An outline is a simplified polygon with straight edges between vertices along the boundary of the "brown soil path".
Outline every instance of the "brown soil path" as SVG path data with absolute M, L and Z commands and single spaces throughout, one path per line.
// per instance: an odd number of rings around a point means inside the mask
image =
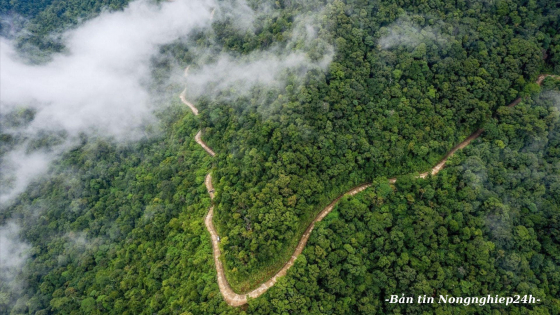
M 202 131 L 200 129 L 197 134 L 195 136 L 195 141 L 205 149 L 207 153 L 208 153 L 213 157 L 215 156 L 215 152 L 202 141 L 201 136 Z
M 240 306 L 247 303 L 247 298 L 257 298 L 275 284 L 278 278 L 286 275 L 288 269 L 291 268 L 297 258 L 302 252 L 316 223 L 320 221 L 330 213 L 342 197 L 347 196 L 352 196 L 368 188 L 372 184 L 366 183 L 355 187 L 344 194 L 335 199 L 318 214 L 305 231 L 297 245 L 291 257 L 277 273 L 257 288 L 245 294 L 237 294 L 231 288 L 226 278 L 223 265 L 220 259 L 221 253 L 219 245 L 219 237 L 213 224 L 213 206 L 211 206 L 205 220 L 205 224 L 211 236 L 214 261 L 216 267 L 219 289 L 227 304 L 231 306 Z M 420 174 L 419 177 L 424 178 L 430 174 L 435 175 L 444 168 L 446 162 L 455 152 L 465 147 L 480 136 L 484 131 L 484 129 L 479 129 L 473 133 L 461 143 L 457 145 L 448 152 L 439 163 L 434 166 L 430 171 Z M 201 130 L 195 135 L 195 141 L 199 144 L 214 158 L 215 152 L 204 143 L 201 138 Z M 211 198 L 213 200 L 215 194 L 210 173 L 205 177 L 205 184 Z M 185 99 L 186 88 L 180 95 L 180 99 L 185 105 L 189 106 L 195 115 L 198 115 L 198 109 L 191 103 Z M 540 75 L 536 83 L 540 85 L 543 81 L 548 76 L 560 79 L 560 76 L 548 75 Z M 507 106 L 512 107 L 521 102 L 521 98 L 520 97 Z M 387 181 L 394 184 L 398 179 L 392 178 Z M 187 75 L 188 68 L 184 71 Z

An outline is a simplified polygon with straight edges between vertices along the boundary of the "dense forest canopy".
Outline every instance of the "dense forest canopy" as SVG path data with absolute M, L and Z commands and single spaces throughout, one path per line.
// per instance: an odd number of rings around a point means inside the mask
M 560 143 L 558 101 L 558 93 L 547 92 L 516 107 L 500 110 L 497 118 L 488 123 L 486 135 L 451 159 L 447 168 L 435 177 L 420 179 L 409 176 L 400 177 L 395 186 L 390 186 L 384 178 L 373 180 L 373 187 L 355 197 L 346 199 L 321 223 L 289 276 L 262 299 L 258 299 L 250 305 L 250 311 L 260 314 L 291 312 L 300 314 L 315 313 L 434 313 L 438 314 L 477 313 L 528 313 L 556 314 L 560 309 L 559 290 L 559 232 L 560 216 L 558 147 Z M 502 305 L 472 306 L 427 304 L 387 304 L 383 299 L 398 292 L 404 292 L 408 296 L 475 296 L 525 294 L 540 298 L 544 302 L 536 306 L 520 305 L 506 307 Z M 557 92 L 560 84 L 551 82 Z
M 0 0 L 0 11 L 5 17 L 9 17 L 9 23 L 13 27 L 25 27 L 25 31 L 17 39 L 19 47 L 24 51 L 33 51 L 32 56 L 37 60 L 42 57 L 53 51 L 58 52 L 64 49 L 63 39 L 60 37 L 60 33 L 67 28 L 76 26 L 80 22 L 97 15 L 103 10 L 116 10 L 121 9 L 128 4 L 129 0 L 101 0 L 91 1 L 69 0 L 48 0 L 26 1 Z M 10 27 L 2 23 L 1 27 L 5 28 Z
M 434 164 L 455 144 L 488 121 L 494 111 L 520 96 L 529 94 L 537 88 L 532 84 L 543 66 L 543 45 L 537 38 L 551 38 L 539 28 L 552 17 L 533 16 L 539 7 L 511 11 L 508 6 L 504 17 L 496 18 L 503 10 L 481 2 L 451 4 L 437 1 L 425 6 L 412 4 L 400 6 L 396 3 L 334 2 L 326 4 L 320 14 L 318 36 L 334 44 L 337 52 L 326 74 L 311 72 L 300 86 L 289 85 L 274 98 L 267 94 L 269 113 L 259 116 L 259 109 L 247 112 L 245 104 L 253 100 L 242 98 L 237 102 L 210 102 L 201 120 L 209 143 L 220 153 L 215 173 L 218 193 L 217 223 L 220 234 L 228 236 L 224 246 L 231 279 L 242 290 L 262 279 L 285 260 L 278 260 L 278 253 L 288 256 L 296 240 L 317 212 L 339 194 L 352 186 L 379 176 L 391 176 L 425 171 Z M 271 32 L 264 29 L 256 36 L 264 38 Z M 290 29 L 286 29 L 281 39 L 289 37 Z M 554 9 L 552 2 L 543 12 Z M 271 23 L 285 24 L 280 18 Z M 285 7 L 298 9 L 297 3 Z M 526 17 L 515 23 L 520 14 Z M 237 47 L 246 47 L 241 41 Z M 434 10 L 441 13 L 434 17 Z
M 335 314 L 350 313 L 525 313 L 531 311 L 547 314 L 560 313 L 560 169 L 559 84 L 550 77 L 540 87 L 534 83 L 540 73 L 560 73 L 560 4 L 553 0 L 444 1 L 247 1 L 247 8 L 256 12 L 247 26 L 223 13 L 210 27 L 162 47 L 151 63 L 151 91 L 167 95 L 168 106 L 158 112 L 160 134 L 124 146 L 107 139 L 85 138 L 53 163 L 46 177 L 31 184 L 20 196 L 0 209 L 0 227 L 19 226 L 10 233 L 18 236 L 28 258 L 15 276 L 0 276 L 0 313 L 22 314 L 267 313 Z M 23 30 L 14 40 L 19 52 L 43 63 L 54 54 L 66 52 L 61 32 L 105 12 L 124 9 L 129 1 L 0 1 L 2 16 L 21 17 Z M 308 245 L 286 277 L 264 295 L 242 308 L 227 307 L 217 287 L 210 239 L 202 221 L 211 203 L 202 181 L 211 170 L 217 195 L 214 222 L 220 235 L 228 281 L 240 293 L 258 285 L 284 264 L 307 225 L 326 204 L 358 183 L 374 182 L 371 189 L 342 202 L 314 231 Z M 201 76 L 216 62 L 243 60 L 226 65 L 253 64 L 261 56 L 275 56 L 261 71 L 272 71 L 273 64 L 294 60 L 306 60 L 280 72 L 281 84 L 265 82 L 248 86 L 216 82 L 200 85 Z M 544 301 L 538 305 L 486 306 L 390 305 L 383 300 L 396 293 L 464 296 L 530 294 Z M 418 180 L 413 175 L 428 170 L 452 147 L 481 126 L 486 130 L 481 138 L 453 158 L 441 174 Z M 1 155 L 25 139 L 9 134 L 9 124 L 26 124 L 34 119 L 34 111 L 2 113 Z M 168 81 L 175 68 L 190 67 L 186 93 L 201 111 L 196 118 L 176 98 L 183 87 Z M 218 156 L 212 161 L 193 139 L 199 128 Z M 57 139 L 46 138 L 31 143 L 44 148 Z M 503 107 L 521 96 L 524 102 L 511 109 Z M 400 176 L 396 185 L 388 185 L 386 178 Z

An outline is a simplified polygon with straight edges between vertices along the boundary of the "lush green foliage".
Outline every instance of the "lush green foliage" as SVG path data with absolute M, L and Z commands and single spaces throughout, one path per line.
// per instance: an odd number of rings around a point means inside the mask
M 429 6 L 408 3 L 354 1 L 346 3 L 333 1 L 322 12 L 317 31 L 320 38 L 335 45 L 337 52 L 326 75 L 316 72 L 308 74 L 303 85 L 290 84 L 282 91 L 268 92 L 265 107 L 251 108 L 252 99 L 243 98 L 235 102 L 202 104 L 202 122 L 209 144 L 220 152 L 215 175 L 218 190 L 216 224 L 221 235 L 228 236 L 224 246 L 229 277 L 235 288 L 245 290 L 265 279 L 281 266 L 294 247 L 298 238 L 317 212 L 339 194 L 352 186 L 379 176 L 391 176 L 426 170 L 435 164 L 450 148 L 487 121 L 498 107 L 506 105 L 520 95 L 527 95 L 536 88 L 532 83 L 543 65 L 542 52 L 543 42 L 550 42 L 552 37 L 538 28 L 549 19 L 539 13 L 549 10 L 530 2 L 520 5 L 508 1 L 507 9 L 482 2 L 464 2 L 432 1 Z M 290 24 L 291 16 L 270 21 L 270 27 L 263 27 L 254 35 L 263 42 L 271 32 L 278 38 L 290 38 L 291 29 L 274 26 Z M 252 41 L 239 38 L 235 47 L 252 47 Z M 299 12 L 299 7 L 294 4 L 285 8 L 285 12 Z M 393 46 L 381 44 L 397 40 Z
M 60 38 L 60 32 L 98 14 L 103 10 L 116 10 L 121 9 L 128 4 L 129 0 L 99 0 L 93 1 L 71 0 L 48 0 L 30 1 L 8 0 L 0 0 L 0 14 L 7 15 L 20 15 L 26 19 L 26 26 L 27 34 L 18 38 L 18 47 L 25 51 L 32 49 L 36 59 L 39 55 L 55 51 L 56 52 L 63 50 L 64 46 Z
M 9 210 L 0 214 L 1 222 L 10 217 L 22 225 L 24 238 L 32 244 L 32 260 L 19 280 L 28 286 L 27 295 L 21 297 L 11 312 L 37 314 L 81 312 L 85 314 L 99 313 L 136 314 L 166 309 L 170 311 L 189 309 L 196 313 L 201 308 L 213 313 L 219 308 L 225 309 L 226 304 L 216 298 L 219 294 L 211 258 L 210 240 L 204 228 L 203 219 L 210 203 L 203 184 L 204 178 L 209 169 L 209 158 L 193 140 L 196 126 L 192 115 L 187 115 L 183 107 L 177 107 L 165 116 L 185 118 L 175 122 L 169 122 L 164 139 L 157 139 L 130 147 L 117 147 L 109 143 L 86 144 L 67 154 L 44 181 L 32 185 Z M 12 297 L 0 294 L 0 313 L 6 313 Z
M 255 313 L 339 314 L 416 313 L 456 314 L 460 313 L 489 314 L 496 310 L 504 314 L 524 313 L 531 309 L 540 314 L 557 314 L 560 310 L 560 170 L 560 127 L 558 102 L 549 95 L 513 108 L 501 109 L 496 121 L 491 123 L 485 136 L 453 158 L 447 168 L 433 178 L 417 179 L 410 176 L 399 177 L 396 185 L 389 185 L 385 178 L 376 179 L 372 187 L 356 197 L 344 199 L 326 219 L 318 225 L 305 250 L 287 276 L 263 298 L 255 300 L 250 309 Z M 502 305 L 473 306 L 430 304 L 390 304 L 384 301 L 391 294 L 411 296 L 425 295 L 430 296 L 473 296 L 530 294 L 542 300 L 538 305 L 519 305 L 506 307 Z
M 201 125 L 209 144 L 218 152 L 213 169 L 218 196 L 215 223 L 221 234 L 229 280 L 238 289 L 247 289 L 264 280 L 284 263 L 307 224 L 324 205 L 357 183 L 374 180 L 374 188 L 344 202 L 314 231 L 307 248 L 287 276 L 261 298 L 250 302 L 246 310 L 255 313 L 291 313 L 457 312 L 456 308 L 414 305 L 398 307 L 383 302 L 388 294 L 501 294 L 528 293 L 545 299 L 543 305 L 527 308 L 558 313 L 560 283 L 558 235 L 560 136 L 557 114 L 546 95 L 512 109 L 499 108 L 519 96 L 539 92 L 533 82 L 541 71 L 560 71 L 559 8 L 555 1 L 349 1 L 338 1 L 279 1 L 272 5 L 275 15 L 257 19 L 254 33 L 238 31 L 230 22 L 215 23 L 212 34 L 198 34 L 194 44 L 204 46 L 215 40 L 221 50 L 240 55 L 274 46 L 286 46 L 298 15 L 313 9 L 320 10 L 316 44 L 299 47 L 318 60 L 323 42 L 335 45 L 336 52 L 327 72 L 313 71 L 302 78 L 292 78 L 282 90 L 257 90 L 233 101 L 198 99 L 202 115 L 195 119 L 188 110 L 178 110 L 178 101 L 165 115 L 162 137 L 126 147 L 100 141 L 86 142 L 62 158 L 43 181 L 34 184 L 10 207 L 0 212 L 0 225 L 9 220 L 20 222 L 24 239 L 32 245 L 32 256 L 19 279 L 27 287 L 25 296 L 10 296 L 7 284 L 0 284 L 0 312 L 49 314 L 240 313 L 223 302 L 217 287 L 210 242 L 202 220 L 210 203 L 202 182 L 212 160 L 192 139 Z M 46 35 L 94 14 L 107 5 L 118 10 L 128 1 L 17 1 L 1 1 L 2 13 L 15 12 L 30 18 L 29 35 L 19 41 L 51 52 L 63 49 L 59 42 Z M 481 125 L 488 129 L 481 140 L 455 158 L 442 174 L 425 180 L 401 178 L 396 186 L 387 185 L 383 178 L 428 170 L 451 147 Z M 183 43 L 162 48 L 187 64 L 198 61 Z M 160 77 L 170 65 L 165 59 L 154 72 Z M 3 134 L 1 150 L 15 140 Z M 390 42 L 395 32 L 409 39 Z M 521 308 L 497 308 L 504 314 Z M 22 124 L 32 113 L 21 112 Z M 559 89 L 549 80 L 546 89 Z M 460 308 L 473 313 L 480 308 Z

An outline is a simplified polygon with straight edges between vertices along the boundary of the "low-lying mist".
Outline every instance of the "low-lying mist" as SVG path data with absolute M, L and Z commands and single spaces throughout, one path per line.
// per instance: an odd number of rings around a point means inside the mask
M 181 40 L 189 42 L 188 38 L 195 32 L 211 32 L 212 22 L 226 21 L 241 32 L 254 32 L 252 24 L 258 14 L 274 14 L 255 12 L 243 1 L 216 2 L 212 0 L 177 1 L 155 4 L 146 0 L 137 0 L 121 11 L 104 13 L 63 34 L 66 52 L 54 55 L 48 63 L 39 65 L 29 64 L 17 54 L 12 41 L 0 37 L 0 55 L 2 66 L 0 73 L 1 117 L 31 109 L 33 116 L 27 123 L 3 128 L 1 133 L 24 140 L 11 147 L 0 158 L 2 173 L 0 177 L 0 204 L 6 204 L 25 189 L 30 181 L 45 173 L 51 161 L 77 144 L 81 135 L 109 138 L 120 143 L 127 143 L 146 137 L 145 126 L 157 123 L 153 113 L 160 105 L 150 93 L 151 74 L 150 67 L 153 57 L 159 55 L 161 46 Z M 266 51 L 256 51 L 244 57 L 223 53 L 213 56 L 211 60 L 192 69 L 188 78 L 188 97 L 195 99 L 200 96 L 216 97 L 220 91 L 234 89 L 246 93 L 252 86 L 281 87 L 285 78 L 281 76 L 288 68 L 303 76 L 311 67 L 325 69 L 332 60 L 333 48 L 319 41 L 312 26 L 317 11 L 295 20 L 292 38 L 284 46 L 274 45 Z M 56 140 L 46 146 L 30 149 L 32 141 L 56 134 Z M 181 75 L 170 75 L 169 82 L 182 85 L 186 82 Z M 314 45 L 313 56 L 299 48 Z M 201 56 L 207 51 L 191 48 Z M 182 73 L 182 68 L 172 73 Z M 177 68 L 186 66 L 177 64 Z
M 228 91 L 227 95 L 246 95 L 253 87 L 278 88 L 285 85 L 286 73 L 303 77 L 311 69 L 326 69 L 331 61 L 334 53 L 333 47 L 318 39 L 316 25 L 319 12 L 312 12 L 295 19 L 290 38 L 282 44 L 272 44 L 268 50 L 256 50 L 246 55 L 232 54 L 213 42 L 214 47 L 197 48 L 195 40 L 188 40 L 193 34 L 212 33 L 212 23 L 225 21 L 239 32 L 255 33 L 253 25 L 256 16 L 275 13 L 266 4 L 267 10 L 256 12 L 243 1 L 196 0 L 164 2 L 157 4 L 147 0 L 140 0 L 130 3 L 123 11 L 105 12 L 75 28 L 55 36 L 64 38 L 65 52 L 52 55 L 48 63 L 34 64 L 21 56 L 15 46 L 15 35 L 0 37 L 0 215 L 4 212 L 33 181 L 45 176 L 52 162 L 87 139 L 106 139 L 118 144 L 129 144 L 147 137 L 146 127 L 157 125 L 156 112 L 166 105 L 154 100 L 167 99 L 159 95 L 153 95 L 153 60 L 161 53 L 161 46 L 177 42 L 189 43 L 189 51 L 199 55 L 201 61 L 192 67 L 186 80 L 183 75 L 185 64 L 175 61 L 175 69 L 171 71 L 166 83 L 172 89 L 159 89 L 176 93 L 175 88 L 187 86 L 189 99 L 194 101 L 198 97 L 223 98 L 223 91 Z M 0 271 L 14 273 L 21 269 L 27 258 L 30 245 L 18 237 L 21 230 L 15 220 L 0 222 L 0 242 L 2 258 L 10 254 L 10 259 L 0 259 Z M 22 287 L 11 277 L 0 280 L 13 282 L 13 288 Z M 233 88 L 238 93 L 230 93 Z
M 17 55 L 12 43 L 4 39 L 0 41 L 1 70 L 0 75 L 1 84 L 0 88 L 2 116 L 25 108 L 33 109 L 35 117 L 28 123 L 16 127 L 4 128 L 3 132 L 14 136 L 25 134 L 25 140 L 3 157 L 2 164 L 4 184 L 0 196 L 0 202 L 6 202 L 22 191 L 30 180 L 45 172 L 50 161 L 73 145 L 81 133 L 113 138 L 120 142 L 139 139 L 142 135 L 142 127 L 153 121 L 153 108 L 147 88 L 150 59 L 158 50 L 159 46 L 189 34 L 194 28 L 209 27 L 213 1 L 172 1 L 158 6 L 145 1 L 132 2 L 124 11 L 103 14 L 64 34 L 67 53 L 55 55 L 48 64 L 38 65 L 28 64 Z M 44 150 L 29 152 L 29 141 L 52 132 L 66 134 L 65 139 Z

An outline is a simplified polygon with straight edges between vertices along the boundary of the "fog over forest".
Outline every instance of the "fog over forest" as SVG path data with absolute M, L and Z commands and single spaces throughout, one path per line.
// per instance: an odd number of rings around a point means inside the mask
M 440 1 L 347 0 L 0 0 L 0 314 L 357 314 L 558 313 L 560 290 L 560 10 L 555 0 Z M 532 304 L 444 305 L 386 303 L 391 294 L 410 296 L 534 296 L 542 302 Z
M 79 140 L 80 134 L 109 138 L 121 143 L 138 140 L 145 136 L 144 127 L 155 123 L 154 112 L 157 108 L 149 93 L 151 59 L 159 53 L 160 46 L 179 40 L 187 40 L 193 32 L 208 29 L 212 23 L 221 19 L 233 20 L 239 29 L 250 32 L 255 14 L 243 1 L 221 2 L 206 0 L 164 2 L 158 6 L 147 0 L 132 1 L 123 11 L 104 13 L 61 35 L 66 48 L 65 52 L 53 55 L 51 60 L 43 64 L 29 64 L 14 48 L 13 42 L 4 38 L 0 39 L 2 66 L 0 90 L 3 116 L 26 109 L 32 109 L 33 119 L 27 123 L 3 127 L 4 132 L 24 140 L 2 156 L 3 173 L 1 177 L 3 186 L 0 202 L 5 203 L 23 191 L 29 182 L 46 172 L 51 161 L 73 147 Z M 226 53 L 214 55 L 211 61 L 190 72 L 188 79 L 188 90 L 192 98 L 201 96 L 214 97 L 221 91 L 234 88 L 239 91 L 247 91 L 255 85 L 280 87 L 284 82 L 280 76 L 287 69 L 295 69 L 300 75 L 313 67 L 326 68 L 332 57 L 332 48 L 325 47 L 325 56 L 314 62 L 305 53 L 275 46 L 265 51 L 256 52 L 244 58 L 238 58 Z M 175 69 L 169 79 L 169 84 L 186 84 L 181 70 L 176 62 Z M 30 143 L 46 137 L 57 139 L 47 148 L 32 149 Z M 293 38 L 308 43 L 315 37 L 310 30 Z M 202 57 L 210 51 L 199 50 Z
M 211 23 L 227 20 L 241 32 L 252 32 L 255 15 L 273 13 L 264 6 L 256 13 L 243 1 L 218 2 L 211 0 L 175 1 L 158 4 L 145 0 L 132 1 L 123 11 L 110 12 L 106 11 L 67 31 L 51 35 L 62 40 L 64 52 L 54 53 L 42 63 L 31 62 L 27 53 L 37 51 L 32 47 L 24 46 L 24 51 L 16 49 L 14 39 L 26 33 L 25 29 L 14 30 L 8 27 L 26 25 L 21 17 L 4 17 L 4 37 L 0 38 L 1 81 L 0 94 L 2 132 L 17 140 L 15 144 L 3 150 L 0 159 L 2 171 L 0 175 L 0 207 L 7 207 L 32 182 L 45 176 L 51 163 L 86 139 L 104 139 L 125 145 L 157 134 L 146 134 L 146 126 L 157 126 L 158 122 L 154 114 L 164 106 L 150 88 L 153 58 L 159 55 L 161 46 L 179 41 L 188 42 L 193 33 L 211 31 Z M 188 84 L 189 97 L 218 97 L 221 91 L 233 88 L 246 95 L 253 86 L 280 87 L 284 85 L 286 70 L 291 69 L 301 75 L 313 67 L 325 69 L 332 58 L 332 47 L 324 47 L 324 56 L 312 61 L 306 54 L 288 47 L 273 46 L 267 50 L 255 52 L 243 58 L 238 58 L 228 53 L 213 53 L 220 47 L 214 47 L 210 50 L 192 48 L 204 63 L 190 71 L 187 81 L 183 75 L 182 65 L 175 61 L 166 84 L 172 86 Z M 2 249 L 0 269 L 4 275 L 16 274 L 26 261 L 29 245 L 19 238 L 19 225 L 11 221 L 0 227 L 0 242 Z M 308 14 L 300 19 L 290 45 L 301 43 L 307 45 L 317 37 L 311 28 L 305 26 L 313 16 Z M 13 275 L 2 279 L 12 284 L 14 292 L 22 290 L 22 284 L 15 281 Z M 16 118 L 27 112 L 28 120 Z M 82 244 L 86 239 L 82 236 L 76 243 Z M 40 206 L 32 210 L 41 213 Z

